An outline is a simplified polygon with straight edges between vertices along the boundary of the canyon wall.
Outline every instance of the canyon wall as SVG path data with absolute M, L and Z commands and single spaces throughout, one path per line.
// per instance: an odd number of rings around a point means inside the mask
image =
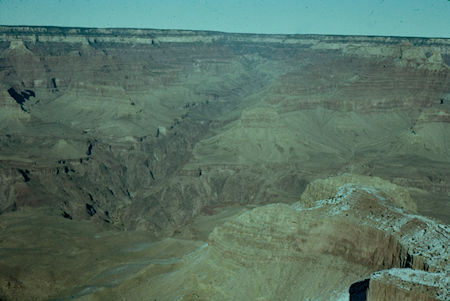
M 402 186 L 416 189 L 412 194 L 420 212 L 448 221 L 448 210 L 450 154 L 449 39 L 288 35 L 254 35 L 168 30 L 55 28 L 33 27 L 0 27 L 0 130 L 0 211 L 4 212 L 20 208 L 49 206 L 58 209 L 58 215 L 71 219 L 89 219 L 123 229 L 139 229 L 170 234 L 204 209 L 227 203 L 264 203 L 276 201 L 291 203 L 297 200 L 309 182 L 317 178 L 348 172 L 384 177 Z M 432 210 L 437 206 L 444 206 L 446 210 Z
M 300 35 L 262 35 L 172 30 L 62 28 L 50 27 L 0 27 L 0 32 L 0 229 L 0 299 L 111 300 L 121 295 L 137 301 L 147 298 L 187 300 L 295 300 L 311 298 L 322 300 L 393 300 L 448 300 L 448 245 L 450 213 L 450 39 Z M 242 213 L 213 223 L 213 228 L 196 228 L 198 217 L 215 220 L 217 212 L 228 206 L 241 206 Z M 162 238 L 157 242 L 137 242 L 133 235 Z

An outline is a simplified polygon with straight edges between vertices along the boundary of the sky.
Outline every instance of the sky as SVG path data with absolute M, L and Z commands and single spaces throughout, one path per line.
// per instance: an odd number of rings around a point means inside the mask
M 176 29 L 203 30 L 249 33 L 319 34 L 366 35 L 436 37 L 450 38 L 450 0 L 444 0 L 279 0 L 162 0 L 158 1 L 148 0 L 0 0 L 0 25 L 30 25 L 80 27 L 101 27 Z

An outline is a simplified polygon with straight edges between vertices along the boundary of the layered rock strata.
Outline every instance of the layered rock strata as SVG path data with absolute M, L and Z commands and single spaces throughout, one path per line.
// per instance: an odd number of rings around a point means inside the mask
M 43 299 L 51 297 L 112 300 L 117 294 L 136 299 L 215 300 L 251 300 L 348 299 L 349 295 L 368 299 L 441 300 L 449 299 L 449 246 L 450 197 L 450 40 L 444 39 L 289 35 L 251 35 L 169 30 L 91 29 L 27 27 L 0 27 L 0 231 L 4 231 L 0 279 L 0 299 Z M 117 253 L 100 263 L 87 260 L 84 266 L 96 267 L 90 273 L 74 268 L 87 279 L 75 275 L 76 288 L 59 280 L 65 261 L 58 255 L 58 272 L 32 262 L 42 250 L 50 252 L 52 241 L 65 241 L 69 254 L 92 254 L 81 251 L 83 243 L 95 247 L 95 239 L 89 239 L 93 228 L 81 226 L 85 220 L 110 230 L 142 230 L 161 236 L 180 234 L 201 214 L 212 214 L 228 204 L 262 205 L 231 219 L 211 232 L 207 243 L 164 240 L 161 251 L 186 245 L 190 253 L 172 258 L 149 258 L 125 257 L 116 267 Z M 16 211 L 30 221 L 45 221 L 47 226 L 30 240 L 38 250 L 26 249 L 26 237 L 10 238 L 24 222 L 6 223 Z M 15 260 L 30 263 L 31 268 L 14 264 Z M 417 213 L 441 219 L 440 223 Z M 44 264 L 54 259 L 42 255 Z M 316 179 L 343 174 L 326 180 Z M 111 244 L 120 249 L 120 241 Z M 63 231 L 53 231 L 64 224 Z
M 182 262 L 178 263 L 176 269 L 164 274 L 152 275 L 153 268 L 149 267 L 134 278 L 112 288 L 85 296 L 83 300 L 103 300 L 124 294 L 132 301 L 151 295 L 155 299 L 187 300 L 367 300 L 447 300 L 449 296 L 448 287 L 449 280 L 448 247 L 450 235 L 450 228 L 427 218 L 405 212 L 396 206 L 400 197 L 390 190 L 397 187 L 389 185 L 385 191 L 380 184 L 377 188 L 353 183 L 335 185 L 341 180 L 332 178 L 311 183 L 306 191 L 314 191 L 326 181 L 337 193 L 326 199 L 310 199 L 308 203 L 299 202 L 293 205 L 281 204 L 270 204 L 246 211 L 230 219 L 213 230 L 205 244 L 184 256 Z
M 219 215 L 206 216 L 213 222 L 204 230 L 210 232 L 207 241 L 194 241 L 182 236 L 156 241 L 143 232 L 101 231 L 92 224 L 53 218 L 42 209 L 29 210 L 7 213 L 4 222 L 0 218 L 0 238 L 2 242 L 0 265 L 0 297 L 9 300 L 35 299 L 76 300 L 108 300 L 122 298 L 129 300 L 155 299 L 160 300 L 311 300 L 396 300 L 447 300 L 449 296 L 449 251 L 450 227 L 401 208 L 407 206 L 412 201 L 405 189 L 378 178 L 347 174 L 337 177 L 314 181 L 307 186 L 300 201 L 293 204 L 276 203 L 239 210 L 230 215 Z M 194 224 L 186 226 L 193 233 L 201 229 Z M 38 235 L 31 230 L 37 226 L 40 230 Z M 54 246 L 63 243 L 58 249 Z
M 448 299 L 449 295 L 450 278 L 447 271 L 434 273 L 410 269 L 391 269 L 389 270 L 377 272 L 371 275 L 369 289 L 367 295 L 367 300 L 384 300 L 388 299 L 399 300 L 416 300 L 420 301 L 431 300 L 444 300 Z
M 140 229 L 162 234 L 172 234 L 205 208 L 233 202 L 242 203 L 294 202 L 311 180 L 333 174 L 349 172 L 383 177 L 403 186 L 415 188 L 413 196 L 420 212 L 448 221 L 449 167 L 450 132 L 449 127 L 449 43 L 448 39 L 281 35 L 251 35 L 169 30 L 94 29 L 27 27 L 0 27 L 0 130 L 0 212 L 28 207 L 58 207 L 60 216 L 77 220 L 88 219 L 123 229 Z M 447 209 L 436 212 L 430 198 Z

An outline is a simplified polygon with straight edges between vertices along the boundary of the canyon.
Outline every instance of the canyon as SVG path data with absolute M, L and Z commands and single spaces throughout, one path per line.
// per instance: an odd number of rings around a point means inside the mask
M 263 35 L 179 30 L 24 27 L 0 27 L 0 300 L 443 300 L 449 298 L 450 146 L 450 40 L 432 38 L 296 35 Z

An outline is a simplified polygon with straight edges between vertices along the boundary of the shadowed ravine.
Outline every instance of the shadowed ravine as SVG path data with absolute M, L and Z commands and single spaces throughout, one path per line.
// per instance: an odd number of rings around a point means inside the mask
M 47 28 L 43 27 L 0 27 L 0 300 L 349 300 L 445 300 L 449 297 L 448 256 L 450 209 L 450 40 L 443 39 L 343 36 L 231 34 L 212 32 L 168 30 Z

